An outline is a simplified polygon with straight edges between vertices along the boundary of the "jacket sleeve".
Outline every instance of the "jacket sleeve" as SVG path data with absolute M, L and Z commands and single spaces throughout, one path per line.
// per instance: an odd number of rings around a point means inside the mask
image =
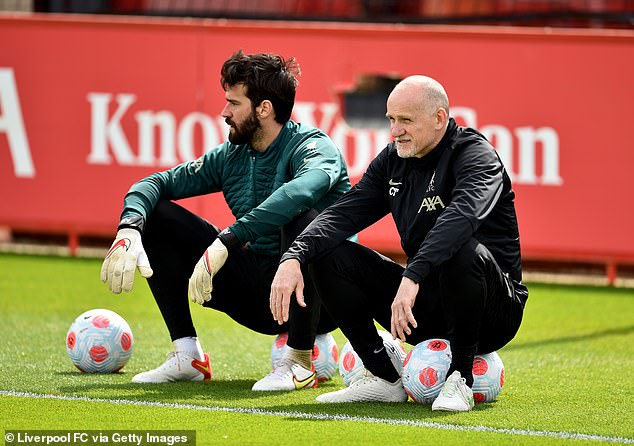
M 280 228 L 288 223 L 298 215 L 314 207 L 316 203 L 320 201 L 340 179 L 345 165 L 338 149 L 331 141 L 321 137 L 314 137 L 306 140 L 293 155 L 289 166 L 292 178 L 277 189 L 266 199 L 230 226 L 230 230 L 237 238 L 241 244 L 254 240 L 259 237 L 279 232 Z
M 217 192 L 221 189 L 221 184 L 219 168 L 221 164 L 219 160 L 224 156 L 223 144 L 207 152 L 196 160 L 185 162 L 168 170 L 156 173 L 142 179 L 131 187 L 124 198 L 124 207 L 121 215 L 121 219 L 129 217 L 141 217 L 144 223 L 160 199 L 174 200 Z
M 439 216 L 434 226 L 428 233 L 415 255 L 409 259 L 403 275 L 417 282 L 421 282 L 428 274 L 430 269 L 441 264 L 455 255 L 458 250 L 472 237 L 482 222 L 493 209 L 500 197 L 503 189 L 503 167 L 491 146 L 485 143 L 483 144 L 474 144 L 461 150 L 454 158 L 453 171 L 456 182 L 450 203 Z
M 281 261 L 293 258 L 298 260 L 301 264 L 306 264 L 326 254 L 352 235 L 371 225 L 389 213 L 389 204 L 386 186 L 387 182 L 386 178 L 387 148 L 370 163 L 365 173 L 357 184 L 312 221 L 282 257 Z

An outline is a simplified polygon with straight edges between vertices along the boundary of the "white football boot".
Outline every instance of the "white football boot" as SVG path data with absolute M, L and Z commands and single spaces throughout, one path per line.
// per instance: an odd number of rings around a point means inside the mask
M 400 377 L 394 384 L 373 375 L 370 371 L 366 369 L 363 378 L 351 384 L 350 386 L 337 391 L 323 394 L 315 399 L 320 402 L 329 403 L 369 402 L 375 401 L 382 402 L 403 402 L 407 401 L 408 397 L 405 391 Z
M 180 352 L 170 352 L 168 356 L 167 360 L 158 368 L 137 374 L 132 379 L 132 383 L 163 383 L 181 381 L 211 381 L 212 371 L 210 364 L 209 357 L 205 352 L 203 362 L 186 353 Z
M 266 376 L 255 383 L 252 388 L 253 391 L 289 391 L 307 388 L 314 388 L 318 386 L 318 382 L 314 366 L 309 370 L 296 363 L 292 363 L 283 360 L 273 371 Z
M 466 385 L 466 380 L 462 378 L 460 372 L 456 370 L 448 377 L 439 395 L 433 403 L 432 408 L 433 411 L 442 411 L 461 412 L 470 411 L 474 406 L 474 399 L 472 389 Z

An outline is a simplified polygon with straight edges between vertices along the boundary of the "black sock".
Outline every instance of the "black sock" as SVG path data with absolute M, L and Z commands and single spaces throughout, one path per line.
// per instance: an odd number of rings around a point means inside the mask
M 395 383 L 401 377 L 390 359 L 384 346 L 377 352 L 372 350 L 367 352 L 367 353 L 363 359 L 364 366 L 374 375 L 391 383 Z
M 446 377 L 449 377 L 455 370 L 459 371 L 461 375 L 466 381 L 467 386 L 471 388 L 473 385 L 473 373 L 472 373 L 474 357 L 477 350 L 477 344 L 465 347 L 455 347 L 452 343 L 451 347 L 452 355 L 452 362 Z

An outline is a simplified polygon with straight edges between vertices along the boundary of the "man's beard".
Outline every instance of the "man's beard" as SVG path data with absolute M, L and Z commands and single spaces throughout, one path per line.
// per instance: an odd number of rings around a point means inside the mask
M 228 138 L 231 143 L 238 145 L 251 143 L 256 132 L 261 126 L 253 110 L 252 113 L 242 124 L 238 125 L 229 119 L 228 118 L 224 121 L 232 127 L 229 133 Z

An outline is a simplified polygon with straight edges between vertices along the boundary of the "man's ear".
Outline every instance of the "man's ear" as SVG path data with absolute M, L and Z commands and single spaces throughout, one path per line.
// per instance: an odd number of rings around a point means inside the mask
M 267 100 L 263 100 L 260 104 L 260 105 L 256 107 L 256 116 L 261 119 L 265 119 L 270 116 L 274 114 L 274 109 L 272 104 L 271 101 Z
M 436 111 L 435 118 L 435 126 L 436 130 L 439 130 L 443 128 L 446 124 L 448 120 L 448 116 L 447 112 L 444 108 L 440 108 Z

